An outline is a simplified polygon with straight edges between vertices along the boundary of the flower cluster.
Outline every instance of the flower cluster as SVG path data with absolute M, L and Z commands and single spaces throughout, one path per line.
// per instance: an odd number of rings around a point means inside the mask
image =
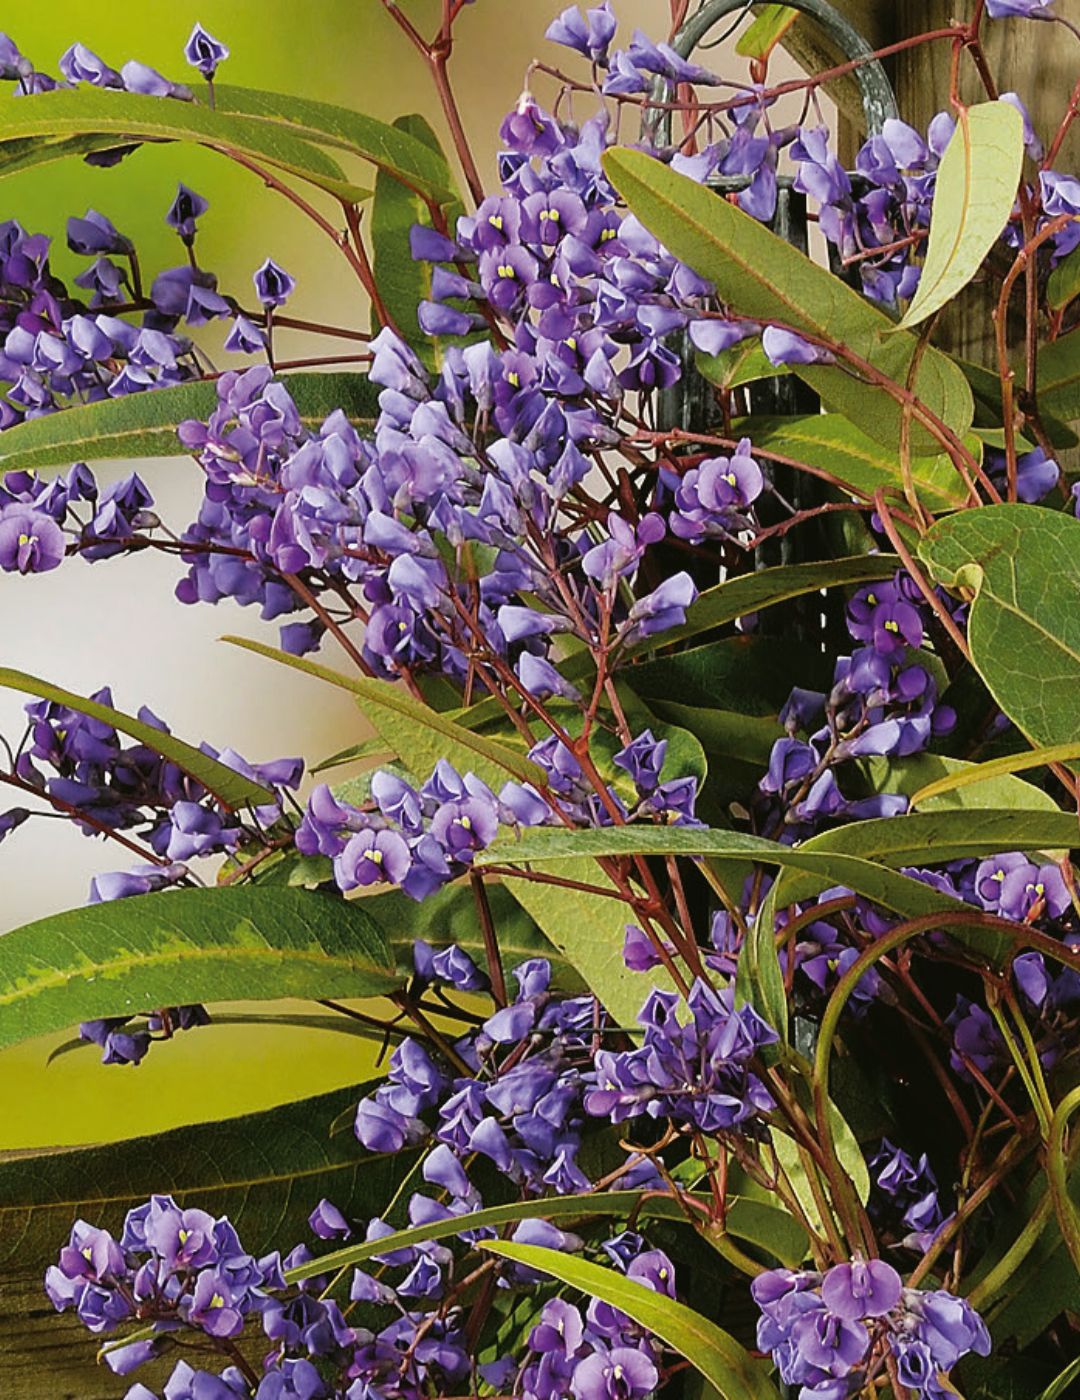
M 111 1017 L 80 1023 L 79 1030 L 80 1038 L 98 1045 L 102 1050 L 102 1064 L 138 1064 L 144 1058 L 154 1038 L 170 1038 L 176 1031 L 189 1029 L 210 1023 L 210 1015 L 200 1003 L 173 1007 L 164 1008 L 146 1017 L 142 1024 L 132 1026 L 133 1017 Z
M 940 1202 L 940 1187 L 925 1152 L 916 1159 L 886 1139 L 882 1139 L 880 1148 L 867 1162 L 875 1192 L 871 1208 L 891 1221 L 898 1220 L 900 1228 L 907 1230 L 898 1242 L 905 1247 L 924 1251 L 952 1217 L 945 1215 Z
M 585 1102 L 587 1113 L 619 1123 L 643 1115 L 653 1118 L 670 1118 L 674 1123 L 710 1134 L 730 1132 L 755 1133 L 774 1106 L 771 1095 L 751 1067 L 761 1049 L 775 1043 L 778 1035 L 749 1005 L 736 1009 L 732 985 L 718 992 L 700 981 L 695 983 L 685 1001 L 691 1019 L 681 1025 L 678 1014 L 680 999 L 675 993 L 653 990 L 637 1019 L 644 1029 L 642 1046 L 631 1051 L 598 1051 Z
M 532 1194 L 552 1190 L 564 1194 L 588 1190 L 591 1183 L 576 1163 L 585 1115 L 581 1104 L 593 1038 L 601 1028 L 592 997 L 558 997 L 551 987 L 551 967 L 545 959 L 532 959 L 515 968 L 516 996 L 453 1045 L 454 1065 L 411 1038 L 395 1049 L 386 1081 L 357 1107 L 356 1136 L 370 1151 L 391 1152 L 432 1139 L 440 1145 L 426 1158 L 425 1173 L 450 1193 L 459 1212 L 474 1208 L 475 1194 L 460 1164 L 478 1153 Z M 437 953 L 421 941 L 416 947 L 416 973 L 421 985 L 443 986 L 466 992 L 486 988 L 487 980 L 464 950 L 453 945 Z
M 762 1315 L 758 1325 L 758 1347 L 771 1353 L 785 1384 L 799 1387 L 802 1400 L 841 1400 L 863 1385 L 869 1372 L 889 1355 L 900 1382 L 922 1400 L 943 1400 L 953 1389 L 943 1381 L 961 1357 L 969 1353 L 989 1355 L 991 1339 L 980 1317 L 966 1301 L 943 1290 L 928 1292 L 904 1288 L 898 1272 L 883 1261 L 854 1259 L 821 1273 L 780 1269 L 760 1273 L 750 1288 Z

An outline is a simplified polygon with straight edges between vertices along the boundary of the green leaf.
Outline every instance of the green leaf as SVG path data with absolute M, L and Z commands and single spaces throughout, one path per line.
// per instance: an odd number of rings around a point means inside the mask
M 915 792 L 912 798 L 912 806 L 923 806 L 941 797 L 971 785 L 981 785 L 1023 771 L 1048 765 L 1080 760 L 1080 743 L 1072 742 L 1008 755 L 985 762 L 969 764 L 958 770 L 930 782 Z
M 1044 413 L 1069 422 L 1080 419 L 1080 331 L 1075 330 L 1042 347 L 1039 355 L 1037 384 L 1040 415 Z
M 798 11 L 782 4 L 766 4 L 757 7 L 759 13 L 737 42 L 736 51 L 739 55 L 753 59 L 764 59 L 780 41 L 799 17 Z
M 538 1218 L 568 1222 L 595 1216 L 629 1217 L 633 1214 L 686 1222 L 676 1200 L 645 1196 L 640 1191 L 620 1190 L 577 1196 L 548 1197 L 493 1206 L 470 1213 L 466 1229 L 473 1230 Z M 360 1264 L 376 1256 L 422 1243 L 455 1236 L 463 1230 L 463 1222 L 459 1216 L 450 1216 L 336 1250 L 288 1271 L 287 1281 L 296 1282 Z
M 206 419 L 218 402 L 215 383 L 200 381 L 76 406 L 19 423 L 0 434 L 0 475 L 10 470 L 32 470 L 102 459 L 185 456 L 189 453 L 176 436 L 177 425 L 187 419 Z M 315 429 L 332 410 L 342 408 L 351 419 L 373 420 L 378 411 L 376 387 L 363 375 L 352 373 L 299 373 L 280 377 L 297 405 L 303 423 Z
M 831 587 L 859 584 L 892 577 L 901 563 L 895 555 L 881 554 L 873 556 L 852 556 L 826 561 L 784 565 L 742 575 L 704 591 L 687 611 L 687 621 L 681 626 L 664 631 L 661 641 L 663 646 L 692 637 L 747 615 L 801 596 Z M 655 648 L 656 641 L 643 641 L 628 649 L 631 655 Z
M 1039 1395 L 1038 1400 L 1057 1400 L 1066 1395 L 1072 1383 L 1080 1378 L 1080 1354 L 1073 1361 L 1066 1366 L 1050 1385 L 1045 1388 Z
M 956 127 L 942 158 L 935 186 L 927 250 L 917 292 L 900 324 L 908 329 L 936 313 L 973 279 L 1009 221 L 1015 203 L 1024 155 L 1023 119 L 1017 109 L 1007 102 L 991 101 L 960 110 Z
M 1080 588 L 1080 522 L 1070 515 L 1030 505 L 1004 504 L 956 515 L 934 525 L 920 544 L 920 554 L 936 580 L 955 591 L 975 595 L 969 612 L 968 639 L 974 664 L 997 703 L 1034 746 L 1052 746 L 1080 741 L 1080 710 L 1076 702 L 1080 680 L 1080 611 L 1075 604 Z
M 903 496 L 903 477 L 899 455 L 874 441 L 839 413 L 765 419 L 748 418 L 733 425 L 733 431 L 750 435 L 756 455 L 767 457 L 773 452 L 791 458 L 840 481 L 868 500 L 878 488 Z M 960 508 L 967 498 L 966 487 L 947 456 L 923 456 L 912 460 L 912 475 L 918 499 L 933 513 Z M 977 458 L 982 449 L 976 437 L 966 443 Z
M 252 119 L 275 130 L 289 130 L 310 143 L 327 145 L 357 155 L 438 204 L 451 203 L 459 196 L 444 155 L 411 130 L 343 107 L 293 95 L 215 83 L 215 110 Z
M 4 173 L 4 146 L 13 140 L 101 136 L 114 138 L 104 144 L 124 145 L 134 141 L 191 141 L 227 155 L 234 153 L 297 176 L 349 202 L 362 202 L 371 192 L 349 183 L 336 160 L 304 139 L 284 121 L 263 121 L 224 110 L 220 99 L 215 109 L 201 103 L 175 101 L 81 84 L 75 89 L 61 89 L 24 98 L 17 103 L 5 104 L 0 114 L 0 174 Z M 278 97 L 278 102 L 299 105 L 299 99 Z M 24 156 L 24 149 L 15 147 L 16 158 Z
M 856 822 L 814 835 L 797 848 L 802 855 L 838 853 L 895 868 L 922 864 L 931 858 L 935 863 L 971 857 L 984 858 L 1004 850 L 1052 851 L 1066 849 L 1080 840 L 1076 815 L 1060 812 L 1028 812 L 1013 810 L 981 810 L 976 820 L 970 811 L 938 811 Z M 823 887 L 819 877 L 785 873 L 778 878 L 776 900 L 781 908 L 808 898 Z
M 637 825 L 573 831 L 532 831 L 518 840 L 501 839 L 475 857 L 478 868 L 494 864 L 544 864 L 579 857 L 626 856 L 632 854 L 698 856 L 720 861 L 749 860 L 807 873 L 820 879 L 822 888 L 837 883 L 908 919 L 940 913 L 942 929 L 950 928 L 950 914 L 968 914 L 971 907 L 916 880 L 861 857 L 839 852 L 787 847 L 765 839 L 741 833 L 700 828 Z M 1000 935 L 967 928 L 965 932 L 993 955 L 997 953 Z
M 0 937 L 0 1047 L 99 1017 L 130 1015 L 168 1005 L 211 1000 L 263 1000 L 290 997 L 359 997 L 387 992 L 403 985 L 383 932 L 358 902 L 300 890 L 244 886 L 214 889 L 168 891 L 79 908 L 25 925 Z
M 778 372 L 776 367 L 765 354 L 759 338 L 749 338 L 716 355 L 708 355 L 698 351 L 695 355 L 695 364 L 698 371 L 706 380 L 722 389 L 731 390 L 745 384 L 776 377 Z
M 152 1192 L 175 1192 L 181 1202 L 229 1216 L 248 1248 L 258 1255 L 275 1248 L 287 1249 L 306 1231 L 307 1214 L 325 1195 L 347 1212 L 354 1208 L 365 1216 L 383 1209 L 411 1157 L 374 1157 L 362 1151 L 351 1134 L 330 1138 L 329 1125 L 372 1086 L 365 1084 L 225 1121 L 187 1125 L 162 1134 L 94 1147 L 30 1154 L 0 1162 L 0 1262 L 37 1272 L 53 1261 L 74 1220 L 81 1217 L 119 1234 L 125 1210 L 144 1202 Z
M 382 300 L 402 336 L 430 367 L 435 363 L 437 342 L 421 330 L 417 318 L 419 302 L 431 299 L 432 264 L 421 260 L 413 260 L 410 249 L 410 230 L 415 224 L 430 225 L 429 209 L 421 196 L 395 176 L 393 172 L 384 168 L 377 174 L 370 218 L 370 234 L 373 253 L 373 271 Z M 437 136 L 424 118 L 416 114 L 399 117 L 392 128 L 410 135 L 443 158 Z
M 1003 413 L 1000 378 L 997 374 L 981 366 L 958 359 L 958 363 L 973 391 L 976 407 L 976 431 L 988 445 L 1004 450 Z M 1080 375 L 1080 365 L 1072 365 L 1073 350 L 1055 349 L 1063 346 L 1068 336 L 1042 347 L 1040 352 L 1039 375 L 1040 388 L 1052 392 L 1055 387 L 1064 386 L 1065 395 L 1070 398 L 1078 393 L 1075 381 Z M 1075 432 L 1059 419 L 1049 416 L 1044 400 L 1040 398 L 1040 421 L 1048 439 L 1055 448 L 1077 447 L 1080 440 Z M 1044 359 L 1049 353 L 1052 364 L 1052 374 L 1048 374 Z M 1080 336 L 1075 343 L 1080 350 Z
M 891 319 L 836 277 L 732 204 L 640 151 L 613 147 L 603 155 L 604 169 L 635 214 L 666 247 L 714 285 L 718 295 L 734 313 L 766 323 L 776 322 L 842 345 L 902 386 L 910 377 L 918 345 L 911 333 L 898 332 Z M 894 399 L 875 386 L 860 380 L 839 365 L 791 366 L 833 408 L 855 422 L 874 439 L 895 450 L 900 440 L 901 414 Z M 923 404 L 960 436 L 971 424 L 974 402 L 963 372 L 941 353 L 929 347 L 918 362 L 912 387 Z M 942 444 L 916 420 L 910 435 L 914 455 L 940 455 Z
M 440 947 L 454 942 L 482 963 L 484 955 L 484 940 L 470 884 L 457 882 L 422 901 L 414 901 L 397 889 L 360 897 L 359 903 L 385 932 L 397 962 L 408 967 L 412 963 L 414 939 L 422 938 Z M 555 985 L 576 994 L 587 986 L 566 959 L 562 957 L 507 886 L 490 878 L 486 882 L 487 895 L 498 937 L 501 958 L 507 973 L 524 960 L 540 956 L 551 961 Z
M 662 979 L 669 986 L 667 973 L 659 967 L 651 977 L 628 970 L 622 957 L 626 924 L 632 920 L 632 909 L 617 898 L 520 878 L 508 880 L 507 888 L 596 997 L 620 1026 L 635 1027 L 636 1017 L 655 980 Z M 608 878 L 591 859 L 579 858 L 569 851 L 560 861 L 557 873 L 562 878 L 614 890 Z M 508 844 L 500 850 L 501 858 L 517 862 Z
M 1059 806 L 1048 793 L 1019 778 L 986 776 L 966 787 L 956 787 L 932 796 L 920 796 L 919 806 L 924 810 L 952 810 L 1013 809 L 1058 812 Z M 932 784 L 981 766 L 935 754 L 923 753 L 896 760 L 873 758 L 859 761 L 858 768 L 869 778 L 869 790 L 877 793 L 899 793 L 912 799 Z
M 547 782 L 543 771 L 518 752 L 468 730 L 410 697 L 399 684 L 362 677 L 349 677 L 318 664 L 248 639 L 228 635 L 224 640 L 354 693 L 362 710 L 390 748 L 413 772 L 430 772 L 442 757 L 462 771 L 470 770 L 488 784 L 502 785 L 507 777 L 544 786 Z
M 555 1250 L 500 1241 L 483 1241 L 479 1247 L 537 1270 L 621 1310 L 688 1360 L 725 1400 L 779 1400 L 779 1396 L 762 1363 L 754 1361 L 734 1339 L 708 1319 L 683 1304 L 608 1269 Z
M 22 672 L 0 667 L 0 687 L 20 692 L 62 705 L 105 723 L 168 759 L 200 783 L 227 807 L 236 808 L 249 803 L 274 801 L 273 792 L 171 735 L 147 723 L 92 699 L 88 699 Z
M 749 925 L 738 959 L 736 974 L 736 993 L 755 1010 L 776 1030 L 782 1044 L 788 1042 L 788 1002 L 776 944 L 773 912 L 776 903 L 769 897 L 761 912 Z
M 1071 254 L 1061 261 L 1052 271 L 1048 280 L 1046 292 L 1048 305 L 1054 310 L 1061 310 L 1080 293 L 1080 253 L 1074 250 Z

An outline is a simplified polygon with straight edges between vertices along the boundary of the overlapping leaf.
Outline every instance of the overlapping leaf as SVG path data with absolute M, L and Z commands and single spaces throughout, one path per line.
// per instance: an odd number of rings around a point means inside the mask
M 402 984 L 384 933 L 359 902 L 302 890 L 243 886 L 226 888 L 167 891 L 76 909 L 27 924 L 0 937 L 0 1047 L 96 1018 L 129 1015 L 163 1006 L 212 1000 L 262 1000 L 292 997 L 359 997 L 392 991 Z
M 206 419 L 218 402 L 215 383 L 198 381 L 148 392 L 83 404 L 31 419 L 7 429 L 0 437 L 0 475 L 11 470 L 35 470 L 70 466 L 73 462 L 120 458 L 174 457 L 188 454 L 176 435 L 177 425 L 188 419 Z M 340 408 L 354 421 L 373 420 L 378 413 L 377 387 L 362 374 L 305 372 L 281 376 L 306 427 L 315 430 L 333 410 Z
M 634 213 L 667 248 L 713 284 L 719 297 L 737 315 L 784 325 L 842 346 L 900 386 L 907 385 L 918 348 L 911 332 L 899 331 L 886 315 L 841 281 L 732 204 L 641 151 L 617 148 L 604 153 L 605 170 Z M 894 450 L 900 442 L 901 412 L 894 397 L 838 365 L 791 366 L 830 405 L 879 442 Z M 912 387 L 921 404 L 959 436 L 965 433 L 972 422 L 973 399 L 963 374 L 944 354 L 929 348 L 918 361 Z M 917 419 L 912 424 L 911 449 L 915 455 L 939 455 L 943 443 Z

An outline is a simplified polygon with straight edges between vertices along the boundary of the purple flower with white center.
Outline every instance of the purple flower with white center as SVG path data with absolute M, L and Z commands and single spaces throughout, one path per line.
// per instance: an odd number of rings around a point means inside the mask
M 219 65 L 229 57 L 230 51 L 226 45 L 212 36 L 200 23 L 196 23 L 193 28 L 184 48 L 184 56 L 188 63 L 199 70 L 208 81 L 212 80 Z
M 254 286 L 257 298 L 264 307 L 278 307 L 284 304 L 295 288 L 295 279 L 271 258 L 267 259 L 253 275 Z
M 577 1400 L 641 1400 L 655 1390 L 659 1382 L 659 1373 L 655 1364 L 645 1352 L 635 1347 L 617 1346 L 609 1350 L 599 1347 L 573 1368 L 571 1390 Z
M 16 504 L 0 507 L 0 570 L 25 574 L 46 572 L 58 567 L 63 560 L 67 542 L 59 525 L 48 514 Z
M 848 1321 L 870 1317 L 879 1317 L 891 1311 L 900 1300 L 902 1285 L 899 1274 L 889 1265 L 878 1259 L 866 1261 L 857 1259 L 849 1263 L 837 1265 L 825 1274 L 821 1288 L 821 1298 L 830 1312 Z
M 345 891 L 378 883 L 388 882 L 400 885 L 408 873 L 411 863 L 409 848 L 402 836 L 394 831 L 367 828 L 352 835 L 334 859 L 335 878 L 340 889 Z

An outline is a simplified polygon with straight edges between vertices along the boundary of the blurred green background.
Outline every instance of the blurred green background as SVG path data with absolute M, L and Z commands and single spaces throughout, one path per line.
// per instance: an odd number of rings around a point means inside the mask
M 356 738 L 362 722 L 347 698 L 314 691 L 306 678 L 268 674 L 264 664 L 214 644 L 224 630 L 273 638 L 272 630 L 237 608 L 180 608 L 172 599 L 177 565 L 162 558 L 141 557 L 86 569 L 81 565 L 35 579 L 0 577 L 3 664 L 21 667 L 87 693 L 108 681 L 123 709 L 147 703 L 189 739 L 234 744 L 254 759 L 295 752 L 317 759 Z M 196 19 L 232 48 L 222 81 L 316 97 L 389 119 L 417 110 L 445 130 L 424 66 L 376 0 L 241 0 L 89 6 L 82 0 L 53 0 L 21 9 L 0 21 L 39 69 L 55 73 L 58 58 L 73 40 L 81 40 L 115 68 L 136 57 L 178 80 L 202 83 L 181 57 L 183 45 Z M 264 1107 L 366 1078 L 377 1053 L 372 1042 L 324 1031 L 215 1024 L 155 1048 L 140 1068 L 102 1068 L 93 1046 L 46 1061 L 66 1036 L 31 1041 L 0 1054 L 0 1150 L 110 1140 Z M 180 179 L 210 200 L 198 234 L 200 263 L 218 273 L 222 288 L 250 299 L 250 273 L 270 254 L 298 278 L 290 312 L 311 319 L 366 326 L 367 309 L 354 279 L 325 236 L 251 175 L 212 153 L 185 145 L 146 146 L 110 171 L 69 160 L 3 180 L 3 215 L 53 237 L 53 267 L 68 278 L 86 264 L 66 251 L 65 218 L 94 206 L 136 241 L 146 275 L 183 261 L 183 250 L 162 219 Z M 527 63 L 546 48 L 542 31 L 566 0 L 479 0 L 462 14 L 453 76 L 485 179 L 493 178 L 498 121 L 520 92 Z M 125 863 L 105 847 L 51 821 L 23 828 L 0 849 L 0 931 L 84 901 L 90 874 Z M 201 483 L 193 466 L 181 461 L 140 464 L 166 519 L 182 528 L 195 510 Z M 622 0 L 623 23 L 666 29 L 667 0 Z M 437 23 L 439 0 L 404 0 L 403 9 L 423 32 Z M 0 727 L 16 731 L 21 700 L 0 694 Z M 278 357 L 302 353 L 300 340 L 281 338 Z M 214 325 L 205 340 L 216 359 L 223 331 Z M 370 183 L 371 170 L 356 166 L 360 183 Z

